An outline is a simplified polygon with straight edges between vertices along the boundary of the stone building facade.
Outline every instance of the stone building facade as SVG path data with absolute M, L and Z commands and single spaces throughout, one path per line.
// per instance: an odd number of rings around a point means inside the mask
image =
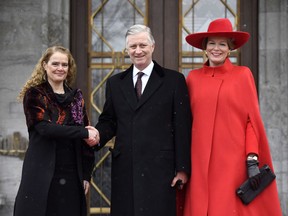
M 27 140 L 28 136 L 22 106 L 16 99 L 21 88 L 30 75 L 33 68 L 44 50 L 49 46 L 55 44 L 60 44 L 69 48 L 69 6 L 69 1 L 65 0 L 0 0 L 0 7 L 0 101 L 0 142 L 2 146 L 11 139 L 15 139 L 15 133 L 19 139 Z M 288 40 L 288 0 L 260 0 L 259 5 L 259 16 L 257 17 L 259 25 L 259 96 L 261 111 L 267 132 L 275 168 L 283 215 L 288 216 L 288 93 Z M 14 200 L 21 176 L 22 160 L 17 157 L 13 157 L 0 154 L 0 215 L 8 216 L 12 215 Z

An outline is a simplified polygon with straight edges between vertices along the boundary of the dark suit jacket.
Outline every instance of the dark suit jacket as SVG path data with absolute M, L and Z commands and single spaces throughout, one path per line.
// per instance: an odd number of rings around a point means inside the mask
M 190 172 L 190 149 L 191 117 L 188 94 L 186 85 L 185 78 L 181 73 L 161 67 L 154 61 L 154 67 L 150 77 L 140 100 L 137 101 L 132 79 L 133 65 L 127 70 L 108 79 L 106 86 L 106 100 L 103 111 L 96 126 L 100 133 L 100 148 L 114 136 L 116 136 L 115 143 L 112 153 L 112 195 L 111 205 L 112 216 L 163 216 L 176 216 L 175 206 L 176 190 L 170 186 L 176 171 L 184 171 L 189 174 Z

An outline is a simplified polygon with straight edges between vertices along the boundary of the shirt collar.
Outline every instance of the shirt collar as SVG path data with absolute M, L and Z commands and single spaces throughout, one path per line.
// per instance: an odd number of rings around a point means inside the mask
M 152 72 L 154 66 L 154 62 L 152 60 L 151 63 L 143 70 L 141 72 L 143 72 L 145 75 L 150 76 Z M 135 64 L 133 67 L 133 77 L 135 76 L 139 76 L 137 75 L 140 70 L 135 67 Z

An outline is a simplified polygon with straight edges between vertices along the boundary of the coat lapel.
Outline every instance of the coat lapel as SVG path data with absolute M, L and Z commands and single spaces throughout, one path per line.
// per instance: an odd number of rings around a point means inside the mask
M 132 75 L 133 67 L 131 66 L 128 70 L 124 71 L 120 78 L 121 79 L 121 83 L 120 87 L 124 96 L 125 97 L 127 102 L 133 110 L 135 110 L 137 106 L 137 102 L 138 103 L 134 87 L 133 82 Z
M 147 84 L 141 97 L 137 104 L 136 110 L 137 109 L 138 109 L 152 96 L 161 85 L 163 82 L 163 80 L 153 68 L 153 70 L 151 74 Z
M 141 97 L 139 101 L 137 99 L 133 83 L 133 77 L 132 79 L 133 69 L 133 65 L 130 66 L 130 68 L 123 72 L 123 73 L 120 77 L 122 83 L 121 83 L 120 87 L 128 103 L 133 110 L 136 110 L 140 108 L 153 94 L 161 85 L 163 81 L 164 73 L 164 72 L 161 66 L 159 65 L 154 61 L 154 67 L 147 84 Z

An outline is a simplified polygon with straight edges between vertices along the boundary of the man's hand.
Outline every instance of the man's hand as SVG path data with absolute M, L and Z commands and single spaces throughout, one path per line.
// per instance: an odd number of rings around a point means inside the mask
M 88 192 L 90 187 L 90 183 L 88 181 L 84 180 L 83 182 L 83 186 L 85 194 L 86 196 Z
M 182 171 L 178 172 L 177 172 L 176 176 L 173 179 L 171 185 L 171 187 L 177 186 L 177 188 L 181 190 L 182 188 L 183 190 L 183 185 L 187 183 L 188 179 L 188 177 L 186 173 Z
M 87 126 L 84 128 L 88 129 L 89 137 L 86 139 L 84 139 L 89 146 L 91 147 L 99 143 L 100 142 L 100 138 L 99 131 L 95 128 L 91 126 Z

